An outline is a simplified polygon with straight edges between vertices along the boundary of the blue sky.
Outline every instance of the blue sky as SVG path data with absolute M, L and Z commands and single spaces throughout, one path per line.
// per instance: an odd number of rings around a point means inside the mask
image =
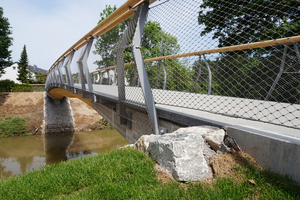
M 13 45 L 10 49 L 12 50 L 12 61 L 18 61 L 24 45 L 26 45 L 29 62 L 30 65 L 36 65 L 39 67 L 47 70 L 59 56 L 63 53 L 96 25 L 99 19 L 99 13 L 104 9 L 106 4 L 121 6 L 126 0 L 111 0 L 109 1 L 97 0 L 18 0 L 0 0 L 0 7 L 2 7 L 4 12 L 4 17 L 8 18 L 10 24 L 13 32 L 12 37 L 14 38 Z

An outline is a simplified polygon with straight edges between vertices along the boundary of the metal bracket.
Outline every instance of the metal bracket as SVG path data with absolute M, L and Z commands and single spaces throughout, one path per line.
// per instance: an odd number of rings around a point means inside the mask
M 164 127 L 160 126 L 159 125 L 159 129 L 160 135 L 162 135 L 166 133 L 168 133 L 168 129 Z
M 130 119 L 132 119 L 132 113 L 129 111 L 126 112 L 127 118 L 130 120 L 127 120 L 127 122 L 126 126 L 128 129 L 132 129 L 132 123 Z

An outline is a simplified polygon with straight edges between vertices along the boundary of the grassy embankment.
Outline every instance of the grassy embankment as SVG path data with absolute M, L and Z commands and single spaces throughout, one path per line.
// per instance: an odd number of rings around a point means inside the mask
M 27 132 L 26 121 L 27 119 L 16 117 L 15 118 L 11 117 L 5 117 L 5 115 L 0 115 L 0 137 L 4 137 L 19 136 L 29 135 L 28 130 Z
M 215 180 L 203 183 L 190 183 L 184 184 L 173 181 L 166 183 L 159 181 L 154 165 L 156 164 L 143 153 L 130 148 L 115 150 L 93 157 L 83 158 L 69 161 L 47 166 L 39 170 L 13 177 L 0 181 L 0 198 L 3 199 L 300 199 L 300 187 L 286 177 L 284 178 L 266 171 L 261 171 L 245 163 L 245 165 L 236 166 L 234 173 L 240 174 L 240 180 L 235 180 L 228 178 Z

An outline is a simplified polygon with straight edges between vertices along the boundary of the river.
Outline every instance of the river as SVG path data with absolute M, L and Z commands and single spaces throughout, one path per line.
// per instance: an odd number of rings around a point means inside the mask
M 0 138 L 0 179 L 28 172 L 45 166 L 50 164 L 68 160 L 75 159 L 80 157 L 96 155 L 103 152 L 129 144 L 115 129 L 111 130 L 101 130 L 85 132 L 65 133 L 39 135 L 20 137 Z

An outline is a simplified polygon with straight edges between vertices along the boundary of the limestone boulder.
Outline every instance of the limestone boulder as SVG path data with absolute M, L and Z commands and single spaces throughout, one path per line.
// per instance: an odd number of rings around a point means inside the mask
M 134 145 L 135 149 L 145 152 L 148 156 L 149 154 L 147 150 L 149 146 L 149 141 L 151 141 L 161 136 L 159 135 L 155 135 L 151 134 L 153 135 L 143 135 L 138 139 Z
M 209 133 L 220 130 L 220 128 L 212 126 L 208 126 L 204 125 L 205 126 L 196 126 L 180 128 L 173 133 L 186 133 L 191 132 L 196 133 L 204 137 L 208 135 Z
M 175 133 L 180 133 L 193 132 L 198 134 L 202 136 L 206 141 L 215 151 L 219 150 L 221 146 L 225 135 L 225 131 L 224 130 L 217 127 L 209 126 L 195 126 L 191 127 L 181 128 L 175 131 Z
M 209 145 L 216 151 L 218 151 L 220 148 L 224 139 L 225 133 L 226 132 L 222 129 L 219 130 L 211 132 L 207 135 L 204 138 Z
M 202 181 L 208 178 L 212 178 L 212 173 L 205 159 L 203 154 L 204 144 L 204 140 L 202 136 L 196 133 L 192 133 L 186 132 L 182 133 L 178 133 L 174 133 L 166 134 L 149 141 L 149 146 L 147 150 L 152 158 L 156 160 L 158 164 L 167 169 L 171 172 L 174 178 L 179 181 Z

